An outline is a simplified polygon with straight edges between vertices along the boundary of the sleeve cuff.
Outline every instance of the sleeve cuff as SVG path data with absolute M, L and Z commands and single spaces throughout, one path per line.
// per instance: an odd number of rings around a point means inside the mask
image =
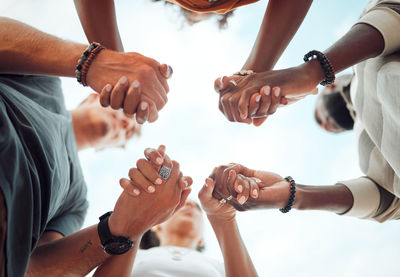
M 351 180 L 343 181 L 338 182 L 338 184 L 342 184 L 346 186 L 351 192 L 354 200 L 352 208 L 343 214 L 344 215 L 356 217 L 361 218 L 370 218 L 374 217 L 379 207 L 380 203 L 380 193 L 378 188 L 376 184 L 372 181 L 367 178 L 360 178 Z
M 385 46 L 383 52 L 379 55 L 387 55 L 392 53 L 400 49 L 400 31 L 399 33 L 400 25 L 400 15 L 394 11 L 389 8 L 380 7 L 370 11 L 360 18 L 360 20 L 356 24 L 364 23 L 370 25 L 375 28 L 380 32 L 384 39 Z

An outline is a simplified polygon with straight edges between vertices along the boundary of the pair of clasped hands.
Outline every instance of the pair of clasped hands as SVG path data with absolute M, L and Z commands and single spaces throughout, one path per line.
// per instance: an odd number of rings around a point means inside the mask
M 119 198 L 115 206 L 114 211 L 109 220 L 111 232 L 116 235 L 128 236 L 134 240 L 138 239 L 146 230 L 166 220 L 183 206 L 191 190 L 192 178 L 182 174 L 179 163 L 170 159 L 165 153 L 165 146 L 161 145 L 158 149 L 147 148 L 144 153 L 146 158 L 137 160 L 136 167 L 129 170 L 129 178 L 120 179 L 120 184 L 124 191 Z M 235 215 L 235 209 L 241 211 L 257 208 L 281 208 L 285 206 L 290 193 L 288 181 L 273 173 L 252 170 L 236 163 L 223 166 L 216 167 L 205 183 L 199 194 L 199 198 L 208 216 L 220 220 L 231 220 Z M 161 173 L 161 168 L 168 168 L 170 172 L 166 175 Z
M 159 111 L 164 107 L 168 100 L 167 96 L 169 89 L 167 80 L 173 75 L 172 67 L 137 53 L 119 53 L 109 50 L 103 50 L 94 61 L 87 75 L 87 84 L 100 94 L 100 102 L 103 107 L 111 106 L 112 109 L 123 109 L 124 113 L 129 116 L 136 114 L 137 123 L 142 124 L 147 121 L 152 122 L 157 120 Z M 215 79 L 214 88 L 219 94 L 219 109 L 229 121 L 251 124 L 258 126 L 262 124 L 268 116 L 274 113 L 280 105 L 285 105 L 299 100 L 310 94 L 317 93 L 316 87 L 318 83 L 310 82 L 309 74 L 301 66 L 292 68 L 255 73 L 250 70 L 245 70 L 231 76 L 226 76 Z

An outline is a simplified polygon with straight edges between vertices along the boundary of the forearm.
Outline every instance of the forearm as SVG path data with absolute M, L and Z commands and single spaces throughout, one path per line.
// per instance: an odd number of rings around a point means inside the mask
M 28 74 L 49 75 L 71 77 L 75 77 L 75 67 L 79 58 L 87 46 L 63 40 L 42 32 L 34 28 L 20 22 L 8 18 L 0 17 L 0 73 Z
M 226 274 L 227 277 L 238 276 L 258 276 L 254 266 L 245 246 L 240 236 L 236 220 L 221 222 L 212 218 L 213 217 L 208 217 L 211 224 L 213 228 L 219 243 L 221 249 L 223 254 Z
M 74 0 L 77 12 L 89 43 L 95 41 L 100 43 L 109 49 L 121 52 L 124 51 L 118 28 L 115 11 L 114 0 Z
M 243 68 L 246 69 L 251 69 L 257 72 L 272 70 L 281 55 L 297 31 L 304 19 L 312 3 L 312 0 L 298 0 L 294 1 L 290 0 L 270 0 L 257 37 L 252 50 Z
M 30 277 L 41 276 L 84 276 L 97 266 L 105 261 L 110 256 L 103 251 L 97 232 L 97 225 L 94 225 L 71 235 L 43 245 L 36 248 L 31 256 L 28 271 L 26 275 Z
M 93 276 L 94 277 L 106 277 L 113 276 L 126 277 L 130 277 L 132 273 L 132 270 L 137 251 L 139 247 L 140 243 L 140 238 L 135 242 L 135 246 L 131 250 L 124 254 L 111 257 L 104 262 L 101 266 L 99 266 Z
M 353 205 L 353 196 L 351 192 L 347 187 L 343 185 L 325 186 L 314 186 L 296 185 L 296 193 L 294 205 L 293 207 L 300 210 L 320 210 L 331 211 L 340 214 L 345 212 L 349 210 Z

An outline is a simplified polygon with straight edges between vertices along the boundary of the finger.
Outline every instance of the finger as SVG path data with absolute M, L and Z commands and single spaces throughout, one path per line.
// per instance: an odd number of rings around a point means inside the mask
M 147 179 L 137 168 L 131 168 L 129 171 L 129 177 L 133 183 L 139 186 L 145 191 L 149 193 L 153 193 L 155 192 L 155 188 L 154 184 Z
M 254 93 L 255 92 L 251 90 L 253 89 L 247 89 L 249 90 L 244 90 L 240 97 L 238 104 L 238 109 L 240 116 L 241 119 L 248 119 L 249 121 L 248 117 L 250 113 L 249 112 L 250 99 L 251 97 Z M 251 123 L 251 119 L 250 122 L 248 123 Z
M 166 64 L 161 64 L 159 67 L 159 69 L 162 75 L 167 79 L 168 79 L 172 76 L 173 72 L 173 71 L 172 67 Z
M 154 167 L 152 164 L 152 163 L 145 159 L 139 159 L 136 164 L 137 168 L 143 175 L 147 180 L 156 185 L 160 185 L 162 184 L 162 180 L 159 175 L 158 172 L 158 167 Z
M 249 118 L 252 118 L 257 112 L 260 106 L 261 97 L 262 97 L 260 93 L 255 93 L 251 96 L 250 101 L 248 115 Z
M 112 85 L 108 84 L 102 89 L 102 90 L 100 94 L 100 102 L 101 106 L 106 107 L 108 107 L 110 104 L 110 97 L 112 89 Z
M 220 78 L 221 86 L 220 86 L 221 88 L 219 92 L 219 93 L 223 94 L 229 91 L 235 90 L 237 88 L 239 81 L 241 78 L 238 76 L 233 76 L 227 77 L 229 76 L 224 76 Z
M 259 194 L 259 187 L 255 180 L 252 178 L 248 178 L 248 179 L 250 186 L 250 197 L 254 199 L 257 199 Z
M 166 149 L 166 146 L 164 145 L 160 145 L 157 150 L 162 156 L 163 157 L 164 157 Z
M 155 122 L 158 118 L 158 111 L 155 103 L 154 102 L 150 102 L 149 105 L 149 109 L 150 107 L 149 111 L 148 120 L 150 123 Z
M 185 205 L 185 203 L 188 197 L 191 192 L 191 188 L 186 188 L 188 189 L 184 189 L 181 194 L 181 198 L 179 203 L 175 210 L 176 211 L 178 210 Z
M 171 172 L 169 177 L 167 181 L 167 184 L 172 184 L 176 187 L 173 188 L 175 188 L 179 187 L 178 181 L 180 172 L 180 167 L 179 163 L 174 160 L 171 162 L 172 164 L 170 168 L 171 168 Z
M 140 93 L 140 85 L 139 81 L 135 80 L 134 80 L 128 90 L 126 94 L 125 100 L 123 102 L 123 109 L 124 113 L 128 115 L 132 115 L 136 112 L 140 99 L 141 94 Z
M 212 194 L 214 190 L 215 186 L 215 185 L 214 181 L 210 178 L 206 178 L 205 183 L 200 192 L 199 195 L 200 197 L 200 193 L 202 194 L 202 198 L 206 199 L 210 199 L 213 198 Z
M 260 126 L 267 120 L 268 116 L 264 116 L 266 117 L 256 118 L 254 118 L 253 121 L 253 125 L 258 127 L 259 126 Z
M 179 184 L 181 188 L 181 189 L 185 189 L 189 187 L 191 184 L 192 186 L 193 181 L 191 177 L 187 176 L 182 176 L 179 180 Z
M 267 115 L 271 102 L 271 91 L 269 86 L 265 86 L 261 88 L 260 93 L 261 95 L 260 106 L 256 114 L 253 118 L 264 117 Z
M 125 96 L 125 94 L 128 89 L 128 80 L 126 76 L 122 76 L 119 80 L 114 88 L 111 93 L 110 100 L 110 104 L 111 108 L 116 110 L 121 108 L 123 107 L 123 103 Z
M 128 194 L 136 197 L 136 196 L 140 195 L 140 190 L 134 183 L 129 180 L 125 178 L 121 178 L 119 182 L 120 182 L 120 186 L 124 189 L 124 191 L 128 193 Z
M 223 108 L 223 112 L 225 116 L 229 121 L 233 122 L 234 120 L 234 118 L 231 112 L 229 100 L 232 95 L 231 93 L 227 93 L 220 97 L 221 104 Z
M 242 94 L 247 94 L 248 92 L 248 90 L 245 91 L 241 93 L 235 93 L 229 100 L 229 101 L 231 112 L 235 121 L 238 122 L 243 122 L 249 124 L 252 122 L 251 119 L 247 118 L 247 109 L 246 110 L 246 117 L 244 118 L 243 119 L 243 114 L 241 114 L 239 106 L 239 102 Z
M 167 96 L 168 87 L 166 79 L 160 75 L 160 77 L 156 76 L 153 72 L 153 76 L 149 76 L 146 87 L 142 84 L 143 89 L 142 90 L 144 95 L 148 97 L 150 99 L 156 104 L 157 110 L 161 110 L 165 105 L 166 104 L 168 99 Z M 163 81 L 167 87 L 166 89 L 162 83 Z M 159 82 L 161 78 L 162 82 Z M 156 71 L 159 72 L 159 70 Z
M 148 119 L 149 110 L 149 106 L 147 102 L 143 101 L 141 102 L 140 103 L 139 108 L 137 111 L 136 116 L 136 120 L 138 124 L 144 124 Z
M 280 103 L 280 93 L 281 91 L 279 87 L 273 87 L 271 93 L 271 104 L 268 110 L 268 113 L 266 114 L 270 115 L 276 112 L 277 109 Z
M 164 159 L 165 153 L 161 153 L 157 150 L 153 148 L 147 148 L 144 150 L 144 154 L 147 160 L 151 162 L 154 166 L 158 168 L 164 163 Z
M 237 195 L 237 199 L 238 203 L 242 205 L 246 202 L 249 197 L 250 189 L 250 185 L 247 179 L 248 178 L 244 178 L 243 175 L 239 174 L 238 173 L 235 183 L 238 183 L 234 185 L 238 187 L 241 185 L 243 187 L 243 191 Z
M 237 197 L 237 194 L 242 192 L 243 188 L 235 187 L 235 183 L 237 176 L 237 174 L 235 170 L 231 169 L 229 171 L 229 175 L 227 181 L 227 185 L 226 185 L 230 193 L 233 197 Z

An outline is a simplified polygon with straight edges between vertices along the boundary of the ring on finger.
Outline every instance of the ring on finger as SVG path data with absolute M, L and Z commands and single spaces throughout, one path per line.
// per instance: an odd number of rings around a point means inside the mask
M 229 83 L 230 83 L 236 87 L 237 85 L 238 87 L 238 85 L 235 80 L 230 80 Z
M 159 176 L 163 179 L 165 180 L 169 178 L 171 171 L 172 170 L 168 167 L 164 165 L 163 165 L 160 170 L 159 172 Z
M 223 205 L 224 204 L 226 203 L 226 199 L 224 198 L 223 198 L 219 200 L 219 203 Z
M 225 201 L 229 201 L 233 199 L 233 196 L 231 195 L 225 199 L 227 200 Z

